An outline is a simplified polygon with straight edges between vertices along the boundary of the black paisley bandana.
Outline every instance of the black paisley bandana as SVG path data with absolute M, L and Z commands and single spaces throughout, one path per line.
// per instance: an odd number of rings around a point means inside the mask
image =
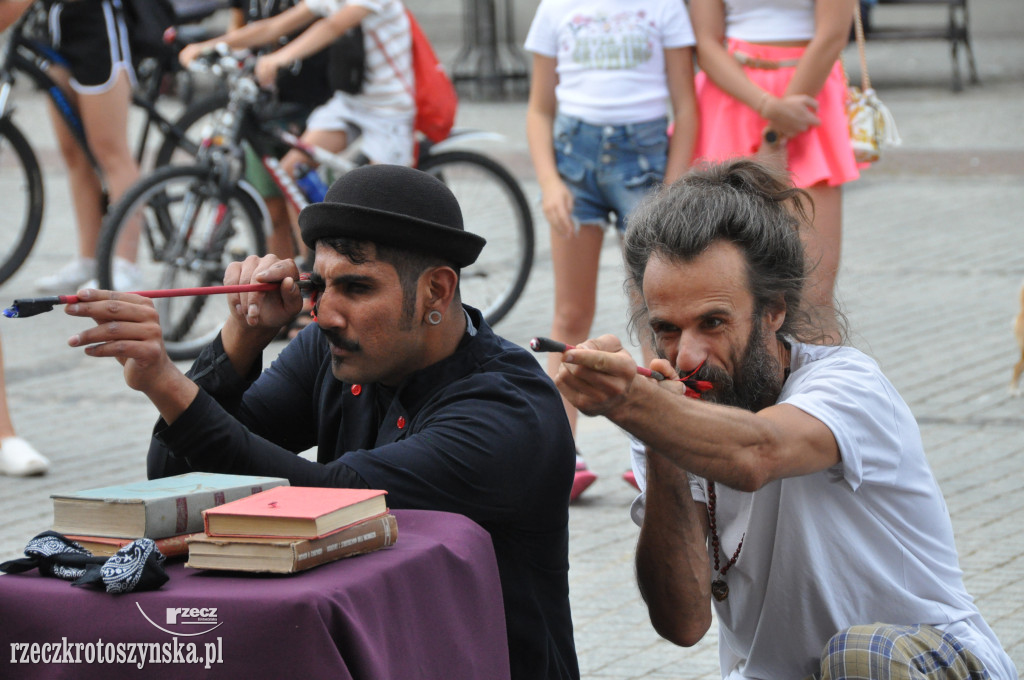
M 143 538 L 134 541 L 121 548 L 103 564 L 100 570 L 100 576 L 107 592 L 116 594 L 144 590 L 153 590 L 164 584 L 169 578 L 163 568 L 165 557 L 156 547 L 153 539 Z M 90 582 L 85 580 L 84 584 L 76 581 L 75 585 L 83 585 Z
M 151 539 L 139 539 L 127 544 L 110 557 L 94 556 L 80 545 L 53 531 L 47 531 L 36 536 L 27 545 L 24 552 L 27 557 L 0 563 L 0 571 L 8 573 L 20 573 L 37 567 L 41 574 L 71 581 L 73 585 L 103 585 L 108 592 L 115 594 L 156 589 L 169 579 L 162 566 L 165 559 Z

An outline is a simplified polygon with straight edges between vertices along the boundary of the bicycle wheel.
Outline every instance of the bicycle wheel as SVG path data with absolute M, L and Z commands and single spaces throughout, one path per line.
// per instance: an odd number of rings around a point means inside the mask
M 212 170 L 205 166 L 173 166 L 160 169 L 131 188 L 109 214 L 102 231 L 97 257 L 99 283 L 104 289 L 113 287 L 113 257 L 137 250 L 136 262 L 140 275 L 139 290 L 220 285 L 229 262 L 242 260 L 252 254 L 265 254 L 266 247 L 261 210 L 251 195 L 238 186 L 222 188 Z M 159 313 L 167 352 L 174 360 L 195 358 L 221 328 L 227 313 L 223 302 L 211 301 L 210 295 L 153 300 Z
M 161 168 L 171 165 L 183 165 L 193 163 L 205 128 L 228 103 L 228 95 L 224 93 L 215 93 L 199 100 L 188 106 L 173 124 L 178 134 L 173 131 L 166 135 L 156 155 L 154 167 Z
M 38 237 L 42 220 L 44 193 L 43 181 L 37 159 L 28 141 L 10 119 L 3 117 L 0 121 L 0 195 L 5 198 L 3 209 L 0 213 L 0 284 L 11 277 L 26 260 Z
M 471 151 L 453 151 L 425 157 L 418 168 L 440 179 L 451 189 L 461 206 L 466 230 L 484 237 L 487 243 L 476 262 L 462 271 L 460 286 L 462 301 L 481 309 L 488 324 L 495 325 L 506 315 L 522 293 L 532 267 L 534 252 L 534 232 L 532 216 L 524 195 L 518 183 L 506 169 L 489 157 Z

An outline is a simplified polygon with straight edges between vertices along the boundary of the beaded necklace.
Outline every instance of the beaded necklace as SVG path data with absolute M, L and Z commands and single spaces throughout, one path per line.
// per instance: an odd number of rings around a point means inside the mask
M 720 543 L 717 531 L 715 511 L 716 503 L 715 482 L 708 480 L 707 488 L 708 496 L 707 506 L 709 517 L 709 526 L 711 533 L 711 540 L 714 562 L 714 569 L 718 575 L 711 585 L 711 591 L 716 600 L 723 601 L 728 597 L 729 591 L 728 585 L 724 579 L 726 572 L 735 564 L 741 551 L 745 534 L 743 534 L 733 555 L 724 567 L 720 567 Z
M 709 525 L 714 563 L 714 570 L 718 575 L 711 585 L 711 591 L 716 600 L 723 601 L 728 597 L 729 588 L 724 578 L 729 569 L 737 562 L 745 537 L 745 532 L 741 537 L 734 554 L 724 566 L 720 568 L 720 541 L 718 535 L 715 511 L 717 499 L 715 489 L 715 484 L 712 480 L 708 480 L 707 485 Z M 788 379 L 791 369 L 787 366 L 784 370 L 783 382 Z M 790 348 L 790 344 L 783 339 L 783 344 L 788 355 Z

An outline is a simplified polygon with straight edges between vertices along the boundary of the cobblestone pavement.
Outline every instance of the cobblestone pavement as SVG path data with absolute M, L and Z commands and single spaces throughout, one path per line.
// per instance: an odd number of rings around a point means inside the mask
M 1011 367 L 1020 354 L 1010 330 L 1024 273 L 1020 226 L 1024 218 L 1024 11 L 1018 0 L 972 3 L 972 30 L 982 83 L 955 95 L 949 89 L 949 57 L 944 43 L 869 43 L 869 61 L 875 86 L 898 122 L 905 143 L 845 191 L 843 259 L 838 292 L 854 333 L 853 342 L 876 358 L 918 417 L 931 464 L 948 500 L 968 589 L 1018 666 L 1024 670 L 1024 521 L 1024 401 L 1006 395 Z M 146 400 L 125 387 L 115 362 L 91 360 L 65 344 L 80 323 L 57 312 L 26 320 L 0 322 L 11 410 L 19 433 L 52 459 L 52 472 L 41 478 L 0 480 L 0 559 L 17 556 L 30 536 L 50 526 L 50 493 L 143 478 L 145 447 L 156 413 Z M 580 424 L 579 446 L 601 479 L 571 508 L 571 594 L 581 668 L 585 678 L 719 678 L 715 629 L 697 646 L 684 650 L 658 638 L 649 624 L 633 578 L 632 557 L 637 531 L 627 517 L 633 492 L 620 478 L 629 463 L 624 435 L 603 420 L 584 419 Z M 32 279 L 61 265 L 74 251 L 74 236 L 63 172 L 37 94 L 19 91 L 17 119 L 39 150 L 46 169 L 47 205 L 43 236 L 26 266 L 0 289 L 0 305 L 32 293 Z M 537 196 L 523 133 L 523 101 L 463 102 L 459 124 L 504 132 L 507 140 L 487 147 L 519 176 L 532 200 Z M 538 214 L 536 263 L 524 297 L 497 330 L 519 344 L 546 332 L 551 312 L 550 269 L 546 227 Z M 624 299 L 617 242 L 609 238 L 602 256 L 599 312 L 593 333 L 624 333 Z M 422 12 L 424 27 L 431 31 L 429 12 Z

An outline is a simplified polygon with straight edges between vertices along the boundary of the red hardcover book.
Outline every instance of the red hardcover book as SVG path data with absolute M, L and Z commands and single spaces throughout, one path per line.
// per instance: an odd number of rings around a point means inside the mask
M 240 536 L 314 538 L 387 512 L 384 490 L 348 489 L 288 486 L 275 488 L 204 511 L 205 533 L 210 536 Z

